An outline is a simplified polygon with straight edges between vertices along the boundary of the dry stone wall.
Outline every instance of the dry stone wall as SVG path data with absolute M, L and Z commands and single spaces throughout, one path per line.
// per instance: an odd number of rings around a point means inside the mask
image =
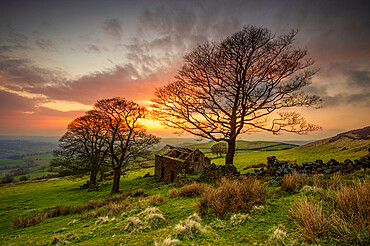
M 300 174 L 320 174 L 318 173 L 329 174 L 339 172 L 343 174 L 350 173 L 356 170 L 365 169 L 370 167 L 370 148 L 369 150 L 369 154 L 353 161 L 347 159 L 341 163 L 334 159 L 330 159 L 326 164 L 321 160 L 317 160 L 314 162 L 304 162 L 300 165 L 287 161 L 280 161 L 274 156 L 267 157 L 267 169 L 263 168 L 254 170 L 256 175 L 261 176 L 268 174 L 272 176 L 282 176 L 296 172 Z

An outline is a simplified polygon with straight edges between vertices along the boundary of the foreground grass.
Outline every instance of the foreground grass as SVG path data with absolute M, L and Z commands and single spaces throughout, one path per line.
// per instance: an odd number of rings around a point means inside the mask
M 149 172 L 154 174 L 154 168 L 146 168 L 130 171 L 121 181 L 121 192 L 130 192 L 141 188 L 145 190 L 146 197 L 131 197 L 124 201 L 133 206 L 108 215 L 99 213 L 98 209 L 77 214 L 48 218 L 36 225 L 30 227 L 17 229 L 11 227 L 12 220 L 16 217 L 24 217 L 43 213 L 60 205 L 83 205 L 93 201 L 106 199 L 110 198 L 111 181 L 105 181 L 106 185 L 96 192 L 89 192 L 78 187 L 87 181 L 80 179 L 67 179 L 36 183 L 0 187 L 0 245 L 44 245 L 61 244 L 70 242 L 74 245 L 150 245 L 158 244 L 169 237 L 180 239 L 180 245 L 262 245 L 304 244 L 308 244 L 313 242 L 299 236 L 302 234 L 296 224 L 289 219 L 288 214 L 293 204 L 307 196 L 307 189 L 288 189 L 284 190 L 280 187 L 272 186 L 268 187 L 269 193 L 268 197 L 248 210 L 228 214 L 224 217 L 209 213 L 202 215 L 198 225 L 194 222 L 189 222 L 188 218 L 195 213 L 200 213 L 199 206 L 203 192 L 207 187 L 194 185 L 189 188 L 176 188 L 176 192 L 173 186 L 154 181 L 153 178 L 138 178 Z M 306 150 L 296 151 L 292 149 L 286 151 L 246 153 L 240 153 L 235 156 L 235 163 L 239 170 L 243 167 L 265 161 L 267 156 L 276 155 L 280 159 L 315 159 L 336 158 L 340 161 L 353 156 L 357 158 L 362 155 L 362 151 L 352 152 L 342 151 L 334 157 L 335 152 L 323 153 L 315 153 L 321 157 L 316 157 L 314 150 Z M 152 225 L 142 212 L 149 207 L 156 207 L 164 220 Z M 351 245 L 351 240 L 346 244 L 334 238 L 319 238 L 313 243 L 335 245 Z M 344 181 L 351 182 L 357 178 L 368 177 L 368 172 L 341 177 Z M 195 228 L 191 237 L 179 233 L 190 223 Z M 128 221 L 132 220 L 134 225 L 137 219 L 141 221 L 135 230 L 128 229 Z M 313 202 L 321 202 L 319 193 L 314 193 Z M 223 161 L 219 158 L 212 161 Z

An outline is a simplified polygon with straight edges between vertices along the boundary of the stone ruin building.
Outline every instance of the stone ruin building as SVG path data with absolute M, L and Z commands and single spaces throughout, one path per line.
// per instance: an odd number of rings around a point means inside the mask
M 173 182 L 179 174 L 194 174 L 202 172 L 210 165 L 210 159 L 204 155 L 199 149 L 193 150 L 186 148 L 182 148 L 178 147 L 168 146 L 169 148 L 168 152 L 163 155 L 155 155 L 155 176 L 160 177 L 160 178 L 169 182 Z

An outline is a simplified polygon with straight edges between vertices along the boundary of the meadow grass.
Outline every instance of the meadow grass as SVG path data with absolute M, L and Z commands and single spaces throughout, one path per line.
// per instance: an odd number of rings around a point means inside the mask
M 269 243 L 275 245 L 291 242 L 302 244 L 306 243 L 295 223 L 291 221 L 287 215 L 292 205 L 306 196 L 311 196 L 313 200 L 308 199 L 313 205 L 317 212 L 322 209 L 325 217 L 329 207 L 335 208 L 338 222 L 343 218 L 341 207 L 357 207 L 365 203 L 343 204 L 336 202 L 338 196 L 348 198 L 351 193 L 342 188 L 342 184 L 351 183 L 357 178 L 368 178 L 368 172 L 353 174 L 335 178 L 320 177 L 320 181 L 313 179 L 307 180 L 292 192 L 277 186 L 268 186 L 269 196 L 263 199 L 263 206 L 252 206 L 247 210 L 227 213 L 227 216 L 220 216 L 216 213 L 203 216 L 199 226 L 192 222 L 188 225 L 194 234 L 200 228 L 202 232 L 192 237 L 175 230 L 176 225 L 186 226 L 184 222 L 196 212 L 203 195 L 200 188 L 195 185 L 183 189 L 183 195 L 179 195 L 182 188 L 177 188 L 175 193 L 173 185 L 155 181 L 152 177 L 142 178 L 148 172 L 153 175 L 154 167 L 131 170 L 121 179 L 120 188 L 122 192 L 130 192 L 141 189 L 127 198 L 127 202 L 137 205 L 107 216 L 106 211 L 95 209 L 93 217 L 86 214 L 74 214 L 49 218 L 36 225 L 25 228 L 11 228 L 11 222 L 16 217 L 25 218 L 30 215 L 40 214 L 58 206 L 81 205 L 99 200 L 112 199 L 110 210 L 114 210 L 122 203 L 110 195 L 112 180 L 104 181 L 107 185 L 103 186 L 99 191 L 89 192 L 78 187 L 85 183 L 87 179 L 67 179 L 18 185 L 11 185 L 0 187 L 0 245 L 49 245 L 55 242 L 69 242 L 73 245 L 107 245 L 107 241 L 112 245 L 165 245 L 172 242 L 176 245 L 178 239 L 180 245 L 230 245 L 230 241 L 236 245 L 265 245 Z M 248 153 L 238 153 L 235 157 L 235 164 L 240 171 L 246 166 L 266 161 L 267 156 L 274 155 L 283 160 L 295 159 L 304 161 L 315 159 L 335 158 L 340 161 L 348 158 L 355 159 L 364 154 L 364 151 L 351 152 L 344 150 L 337 154 L 333 151 L 326 153 L 329 149 L 323 148 L 321 154 L 312 149 L 297 151 L 293 149 L 289 150 Z M 317 236 L 318 244 L 341 245 L 353 245 L 354 239 L 342 228 L 337 227 L 337 230 L 332 232 L 334 236 L 323 238 L 322 234 Z M 328 189 L 333 189 L 336 193 L 327 193 L 333 202 L 328 205 L 321 206 L 318 202 Z M 128 218 L 134 218 L 141 220 L 141 228 L 133 230 L 125 229 L 129 222 Z M 362 242 L 366 241 L 366 234 L 363 229 L 361 233 L 357 238 Z M 230 195 L 236 192 L 233 185 L 226 193 Z M 221 163 L 223 158 L 212 159 Z M 95 224 L 101 216 L 103 222 Z M 361 192 L 368 190 L 362 187 Z M 212 187 L 217 191 L 217 185 Z M 322 190 L 313 187 L 320 186 Z M 351 198 L 345 200 L 356 201 Z M 343 192 L 338 194 L 337 189 Z

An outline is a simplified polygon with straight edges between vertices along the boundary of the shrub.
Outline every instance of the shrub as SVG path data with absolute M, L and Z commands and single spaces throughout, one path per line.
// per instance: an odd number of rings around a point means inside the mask
M 179 238 L 188 239 L 193 239 L 199 236 L 199 235 L 206 234 L 207 232 L 205 228 L 198 221 L 194 220 L 201 217 L 192 215 L 188 217 L 185 221 L 180 221 L 180 223 L 176 225 L 174 229 L 175 233 Z
M 203 184 L 195 183 L 194 183 L 187 186 L 182 187 L 179 191 L 179 196 L 187 197 L 191 197 L 200 196 L 204 191 L 207 186 Z
M 27 181 L 30 179 L 26 176 L 21 176 L 20 179 L 20 181 Z
M 228 213 L 234 213 L 247 212 L 255 205 L 264 203 L 268 195 L 268 188 L 255 178 L 245 178 L 238 180 L 232 180 L 224 178 L 223 177 L 217 186 L 206 187 L 205 191 L 202 193 L 200 201 L 197 205 L 197 209 L 202 215 L 207 214 L 216 214 L 222 216 Z
M 179 191 L 175 188 L 171 189 L 169 191 L 169 196 L 172 198 L 178 197 L 179 195 Z
M 308 200 L 307 197 L 298 202 L 298 203 L 291 206 L 289 213 L 290 218 L 296 225 L 301 234 L 305 239 L 309 241 L 313 241 L 317 237 L 325 233 L 329 226 L 329 221 L 323 212 L 322 206 L 315 204 L 312 200 Z
M 14 177 L 7 175 L 4 177 L 3 176 L 1 183 L 3 184 L 10 183 L 14 183 L 15 181 Z
M 155 242 L 155 246 L 176 246 L 180 245 L 180 241 L 177 239 L 172 239 L 169 237 L 168 237 L 161 242 Z
M 155 194 L 157 195 L 153 195 L 149 200 L 149 203 L 152 205 L 156 206 L 166 203 L 167 199 L 165 199 L 162 195 L 158 194 Z

